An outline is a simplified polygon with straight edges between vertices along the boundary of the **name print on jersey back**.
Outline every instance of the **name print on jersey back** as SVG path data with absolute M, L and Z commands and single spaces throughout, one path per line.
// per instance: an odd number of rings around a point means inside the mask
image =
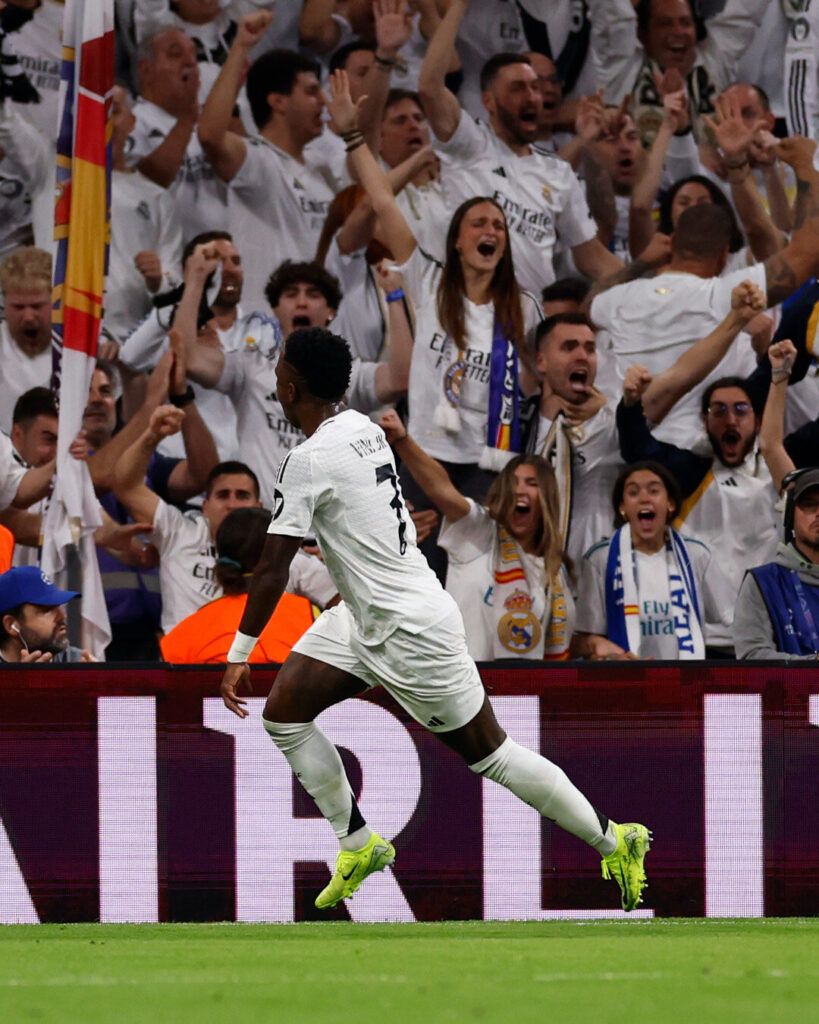
M 291 451 L 280 466 L 276 488 L 281 496 L 268 532 L 293 536 L 316 535 L 328 569 L 355 622 L 360 641 L 368 645 L 380 643 L 398 628 L 416 634 L 441 621 L 454 607 L 417 547 L 415 529 L 404 502 L 393 457 L 383 431 L 365 416 L 349 409 L 323 422 L 313 435 Z

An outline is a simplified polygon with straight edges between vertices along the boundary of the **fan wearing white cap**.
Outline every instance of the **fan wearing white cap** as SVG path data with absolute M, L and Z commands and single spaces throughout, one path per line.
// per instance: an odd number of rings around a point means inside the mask
M 69 663 L 94 661 L 90 652 L 71 646 L 69 642 L 65 604 L 80 596 L 78 592 L 61 590 L 36 566 L 16 567 L 0 575 L 0 661 L 11 663 Z

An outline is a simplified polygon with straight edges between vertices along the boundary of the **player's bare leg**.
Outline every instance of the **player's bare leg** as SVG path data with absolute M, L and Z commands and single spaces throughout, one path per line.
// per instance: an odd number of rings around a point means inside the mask
M 650 835 L 644 825 L 618 825 L 594 809 L 586 797 L 576 788 L 562 769 L 542 756 L 515 743 L 499 725 L 489 701 L 487 697 L 477 715 L 463 727 L 447 732 L 435 733 L 445 744 L 462 756 L 472 771 L 493 780 L 508 789 L 547 818 L 595 848 L 603 856 L 603 877 L 614 877 L 621 889 L 623 909 L 631 910 L 639 903 L 645 884 L 644 859 L 649 846 Z
M 264 728 L 287 759 L 296 776 L 334 830 L 341 848 L 332 880 L 315 901 L 319 908 L 331 907 L 354 892 L 366 876 L 391 864 L 395 858 L 395 849 L 367 827 L 357 805 L 338 750 L 312 720 L 326 709 L 365 690 L 366 686 L 360 679 L 330 664 L 293 652 L 278 673 L 263 713 Z

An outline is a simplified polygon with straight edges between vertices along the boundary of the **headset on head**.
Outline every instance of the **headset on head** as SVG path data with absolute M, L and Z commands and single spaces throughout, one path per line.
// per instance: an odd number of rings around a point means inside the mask
M 794 535 L 794 513 L 795 501 L 794 496 L 795 484 L 800 477 L 816 467 L 812 466 L 793 470 L 782 477 L 781 490 L 787 492 L 784 516 L 784 543 L 792 543 Z

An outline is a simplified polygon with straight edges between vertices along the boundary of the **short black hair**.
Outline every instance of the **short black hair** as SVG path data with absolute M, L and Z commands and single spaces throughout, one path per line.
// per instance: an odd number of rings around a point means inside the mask
M 554 328 L 561 324 L 565 324 L 588 327 L 594 333 L 596 333 L 595 328 L 588 316 L 584 313 L 580 312 L 567 312 L 555 314 L 546 318 L 540 322 L 536 330 L 535 341 L 536 348 L 539 348 L 540 342 L 550 334 Z
M 58 417 L 58 409 L 54 393 L 47 387 L 34 387 L 23 393 L 17 400 L 14 407 L 12 419 L 13 425 L 32 421 L 41 415 L 54 417 Z
M 254 61 L 249 70 L 246 81 L 246 92 L 255 126 L 260 129 L 270 120 L 271 111 L 267 98 L 271 92 L 290 96 L 299 73 L 313 73 L 320 80 L 320 67 L 317 61 L 295 51 L 284 49 L 272 49 L 261 55 Z
M 383 109 L 382 120 L 387 116 L 387 113 L 391 107 L 405 100 L 409 100 L 416 104 L 426 118 L 426 116 L 419 94 L 412 90 L 401 88 L 391 88 L 388 93 Z
M 571 301 L 581 304 L 586 298 L 590 289 L 590 283 L 578 277 L 567 277 L 556 281 L 542 289 L 541 296 L 542 302 Z
M 286 338 L 283 357 L 303 380 L 310 395 L 327 402 L 341 400 L 349 387 L 352 367 L 352 356 L 346 340 L 323 327 L 299 328 Z
M 321 292 L 330 308 L 337 311 L 342 298 L 342 292 L 338 279 L 320 264 L 314 261 L 306 261 L 298 262 L 286 260 L 275 270 L 269 279 L 265 288 L 265 296 L 272 309 L 276 307 L 284 290 L 296 284 L 306 283 L 315 287 Z
M 209 497 L 213 488 L 213 484 L 218 477 L 225 475 L 237 475 L 239 474 L 248 476 L 252 482 L 257 500 L 260 495 L 260 486 L 258 478 L 254 471 L 245 463 L 235 460 L 227 460 L 214 466 L 207 476 L 205 487 L 205 498 Z
M 214 229 L 200 233 L 188 241 L 185 246 L 182 253 L 181 262 L 183 267 L 197 246 L 220 240 L 224 240 L 233 243 L 233 236 L 227 231 Z
M 730 248 L 733 227 L 730 214 L 724 207 L 709 202 L 689 207 L 683 211 L 678 220 L 671 237 L 672 254 L 696 260 L 712 259 Z
M 227 515 L 218 528 L 215 539 L 217 554 L 215 569 L 216 578 L 227 595 L 247 592 L 249 576 L 255 569 L 261 556 L 272 514 L 270 510 L 257 507 L 241 507 L 233 510 Z
M 701 400 L 701 412 L 704 417 L 706 415 L 711 402 L 711 398 L 713 394 L 717 389 L 734 387 L 743 391 L 748 398 L 749 402 L 753 405 L 751 394 L 748 389 L 748 384 L 745 378 L 737 376 L 725 376 L 710 383 L 703 392 Z
M 376 48 L 374 44 L 365 41 L 360 39 L 354 39 L 333 52 L 328 64 L 328 70 L 330 74 L 340 69 L 345 69 L 348 58 L 355 52 L 364 51 L 374 53 Z
M 497 75 L 502 68 L 514 64 L 523 63 L 531 66 L 531 61 L 522 53 L 502 52 L 494 55 L 485 62 L 480 72 L 480 88 L 482 92 L 489 88 Z
M 625 486 L 628 479 L 634 472 L 645 471 L 651 472 L 661 479 L 664 485 L 669 497 L 674 504 L 674 515 L 679 514 L 682 502 L 682 493 L 679 485 L 675 477 L 669 469 L 661 463 L 651 460 L 645 460 L 627 465 L 620 471 L 613 487 L 612 498 L 615 526 L 620 527 L 626 522 L 620 513 L 620 506 L 623 499 Z

